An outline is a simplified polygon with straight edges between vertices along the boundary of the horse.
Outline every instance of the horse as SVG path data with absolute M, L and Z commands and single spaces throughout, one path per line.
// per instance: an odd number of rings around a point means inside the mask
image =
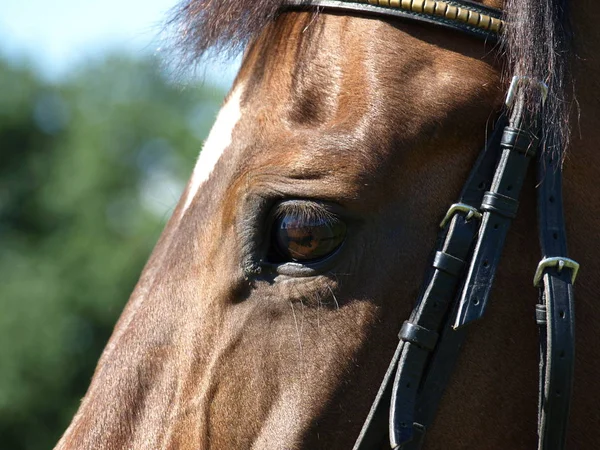
M 594 344 L 600 317 L 594 274 L 600 272 L 599 243 L 594 237 L 600 225 L 596 138 L 600 129 L 600 98 L 596 75 L 600 70 L 594 42 L 600 42 L 599 6 L 596 2 L 547 0 L 408 1 L 408 8 L 419 6 L 418 18 L 444 4 L 444 15 L 457 5 L 467 9 L 466 22 L 479 10 L 475 25 L 482 23 L 486 10 L 503 9 L 500 44 L 419 20 L 371 13 L 366 9 L 345 10 L 272 0 L 234 1 L 187 0 L 177 10 L 172 21 L 181 32 L 181 45 L 192 58 L 211 52 L 244 50 L 242 66 L 201 152 L 186 189 L 165 228 L 101 356 L 87 394 L 56 449 L 346 449 L 354 446 L 397 349 L 399 338 L 422 342 L 427 336 L 413 326 L 411 339 L 403 326 L 431 276 L 432 254 L 443 215 L 456 200 L 483 145 L 493 141 L 512 75 L 521 75 L 549 89 L 544 115 L 546 139 L 539 149 L 563 164 L 564 204 L 570 255 L 583 266 L 577 281 L 576 336 L 572 398 L 566 449 L 593 449 L 600 439 L 599 383 L 600 347 Z M 536 291 L 530 284 L 540 253 L 536 228 L 536 193 L 542 186 L 529 169 L 524 179 L 518 214 L 510 228 L 485 317 L 468 326 L 456 364 L 432 424 L 427 426 L 426 449 L 532 449 L 538 444 L 538 334 L 536 324 Z M 529 112 L 540 95 L 534 85 L 519 97 Z M 403 6 L 405 1 L 352 2 L 382 9 Z M 451 219 L 476 224 L 474 209 Z M 543 449 L 565 448 L 562 442 L 545 442 Z

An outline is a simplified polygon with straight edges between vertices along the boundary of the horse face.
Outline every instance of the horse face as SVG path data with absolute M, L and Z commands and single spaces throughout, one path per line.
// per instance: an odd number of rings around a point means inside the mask
M 493 119 L 501 101 L 497 69 L 481 43 L 444 31 L 403 23 L 398 25 L 367 18 L 287 12 L 267 27 L 246 51 L 243 66 L 205 145 L 186 190 L 153 253 L 101 359 L 90 388 L 73 423 L 57 447 L 70 448 L 258 448 L 350 448 L 367 413 L 397 341 L 396 334 L 416 298 L 441 216 L 455 197 L 485 138 L 486 123 Z

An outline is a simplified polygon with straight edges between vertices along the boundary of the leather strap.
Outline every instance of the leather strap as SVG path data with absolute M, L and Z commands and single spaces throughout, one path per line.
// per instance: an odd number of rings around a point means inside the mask
M 499 143 L 502 153 L 499 162 L 495 166 L 496 153 L 492 151 L 487 156 L 489 171 L 488 178 L 478 185 L 479 193 L 467 199 L 462 194 L 460 202 L 470 209 L 479 202 L 483 215 L 481 226 L 466 227 L 474 222 L 461 215 L 454 216 L 444 240 L 442 248 L 436 252 L 433 264 L 434 270 L 408 322 L 428 338 L 429 346 L 413 340 L 406 340 L 398 346 L 393 364 L 398 364 L 391 393 L 388 385 L 381 385 L 380 394 L 391 395 L 389 427 L 389 438 L 392 449 L 418 450 L 422 445 L 427 428 L 431 423 L 465 337 L 464 330 L 451 323 L 452 300 L 460 282 L 461 268 L 468 259 L 473 239 L 477 234 L 477 243 L 470 262 L 470 270 L 464 285 L 467 295 L 463 295 L 456 309 L 457 320 L 469 316 L 464 300 L 473 290 L 473 286 L 480 286 L 485 296 L 472 302 L 476 306 L 481 303 L 481 314 L 486 302 L 508 228 L 517 211 L 518 199 L 531 157 L 536 153 L 538 142 L 537 135 L 538 123 L 527 115 L 521 100 L 514 105 L 508 127 L 504 127 Z M 473 192 L 473 177 L 471 175 L 463 192 Z M 370 418 L 376 417 L 377 412 L 372 410 L 381 407 L 383 401 L 373 405 Z M 368 436 L 371 423 L 367 422 L 360 437 Z M 394 369 L 390 366 L 384 383 L 389 383 Z M 482 169 L 479 165 L 486 157 L 485 151 L 472 173 Z M 483 276 L 474 277 L 476 267 L 482 268 Z M 362 442 L 360 438 L 355 449 L 378 448 L 357 445 Z M 492 178 L 490 190 L 482 192 Z M 434 339 L 437 343 L 435 349 L 430 348 Z M 468 283 L 476 277 L 479 283 Z M 407 333 L 399 333 L 402 339 Z M 372 438 L 364 442 L 376 442 Z
M 415 412 L 415 423 L 419 424 L 422 428 L 416 428 L 413 439 L 402 446 L 402 450 L 420 450 L 424 442 L 425 432 L 433 422 L 441 400 L 455 368 L 460 352 L 468 331 L 468 327 L 453 329 L 451 320 L 447 320 L 443 331 L 440 336 L 438 346 L 430 361 L 422 382 L 422 386 L 417 401 L 417 406 Z
M 404 347 L 394 381 L 390 414 L 390 446 L 395 449 L 410 441 L 413 437 L 414 428 L 425 428 L 425 424 L 415 423 L 414 417 L 422 379 L 433 349 L 425 349 L 407 341 Z M 410 320 L 413 323 L 433 331 L 437 334 L 447 316 L 448 312 L 452 310 L 452 304 L 459 286 L 461 273 L 451 275 L 441 270 L 436 269 L 422 300 Z M 452 221 L 444 244 L 443 251 L 463 260 L 467 259 L 479 227 L 478 221 L 474 219 L 467 221 L 463 215 L 457 215 Z
M 449 225 L 442 230 L 439 239 L 439 250 L 434 256 L 431 275 L 427 280 L 410 319 L 405 322 L 399 335 L 400 341 L 390 364 L 368 417 L 354 446 L 354 450 L 379 449 L 384 444 L 386 424 L 390 431 L 390 441 L 394 449 L 408 441 L 420 441 L 430 423 L 429 419 L 419 422 L 415 420 L 415 414 L 420 404 L 417 397 L 422 394 L 421 381 L 425 373 L 425 368 L 433 355 L 437 355 L 436 346 L 445 346 L 453 340 L 438 341 L 438 332 L 442 332 L 452 307 L 452 303 L 459 285 L 465 261 L 469 254 L 479 226 L 478 220 L 467 212 L 453 214 Z M 490 185 L 497 159 L 498 147 L 506 120 L 503 115 L 496 124 L 494 132 L 487 142 L 471 172 L 459 198 L 459 204 L 473 208 L 481 202 L 486 187 Z M 431 395 L 427 409 L 433 415 L 439 401 Z M 444 391 L 444 383 L 435 392 Z M 388 408 L 390 412 L 388 425 L 386 419 Z M 458 348 L 462 340 L 462 332 L 460 342 L 454 345 Z
M 497 231 L 496 242 L 492 242 L 491 250 L 498 253 L 498 259 L 510 221 L 515 217 L 518 205 L 518 194 L 521 190 L 529 162 L 537 147 L 538 141 L 535 135 L 529 131 L 529 122 L 525 121 L 522 107 L 518 103 L 513 110 L 509 126 L 504 128 L 500 142 L 502 154 L 495 171 L 490 189 L 481 198 L 481 209 L 484 213 L 481 226 L 478 230 L 478 240 L 470 265 L 471 269 L 477 264 L 478 258 L 483 267 L 491 270 L 485 274 L 492 277 L 494 269 L 483 256 L 481 241 L 490 238 L 485 235 Z M 406 450 L 417 450 L 422 445 L 424 432 L 432 422 L 444 389 L 449 380 L 449 375 L 454 367 L 465 335 L 460 329 L 456 330 L 447 321 L 433 359 L 421 363 L 423 368 L 426 362 L 429 366 L 428 373 L 421 372 L 422 391 L 418 400 L 419 406 L 410 410 L 411 404 L 403 404 L 403 416 L 400 422 L 406 429 L 406 419 L 411 412 L 420 419 L 417 433 L 407 434 L 398 433 L 398 442 L 391 441 L 393 448 L 402 448 Z M 413 384 L 409 377 L 414 375 L 415 367 L 419 367 L 421 355 L 416 354 L 412 360 L 401 358 L 395 386 L 402 386 L 402 376 L 398 374 L 405 373 L 406 382 Z M 463 304 L 458 302 L 457 318 Z M 484 282 L 489 290 L 491 279 Z M 403 364 L 413 366 L 405 369 Z M 450 296 L 455 292 L 450 289 Z M 520 130 L 526 128 L 525 132 Z
M 530 161 L 536 153 L 539 142 L 538 135 L 539 125 L 524 113 L 522 103 L 517 103 L 513 109 L 509 125 L 505 130 L 501 143 L 502 153 L 490 191 L 485 193 L 481 206 L 483 213 L 482 224 L 475 249 L 467 275 L 454 327 L 458 328 L 480 318 L 483 314 L 488 301 L 508 230 L 517 211 L 519 197 Z
M 572 286 L 573 270 L 556 265 L 545 268 L 540 289 L 540 301 L 536 308 L 537 321 L 540 332 L 540 388 L 538 426 L 538 450 L 561 450 L 565 448 L 566 432 L 570 407 L 574 361 L 574 299 Z M 541 250 L 544 257 L 567 257 L 566 233 L 563 213 L 561 156 L 549 153 L 541 156 L 538 160 L 538 206 Z M 540 320 L 541 313 L 545 313 L 545 320 Z

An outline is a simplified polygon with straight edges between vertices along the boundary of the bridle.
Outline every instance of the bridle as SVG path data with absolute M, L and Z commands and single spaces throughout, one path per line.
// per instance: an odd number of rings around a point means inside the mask
M 535 158 L 538 166 L 538 202 L 539 236 L 543 256 L 534 274 L 534 286 L 539 288 L 539 301 L 535 308 L 540 340 L 540 380 L 538 418 L 538 450 L 564 450 L 572 385 L 574 357 L 574 300 L 572 287 L 579 267 L 578 263 L 568 258 L 563 210 L 561 160 L 548 152 L 537 151 L 544 127 L 539 116 L 529 112 L 520 93 L 527 89 L 534 91 L 543 108 L 548 92 L 543 81 L 514 76 L 506 97 L 506 110 L 496 122 L 495 129 L 471 171 L 457 202 L 450 207 L 443 221 L 431 269 L 426 274 L 424 287 L 408 320 L 404 322 L 399 333 L 399 342 L 374 402 L 353 450 L 379 449 L 385 443 L 386 427 L 389 431 L 389 442 L 392 449 L 417 450 L 421 448 L 455 364 L 469 324 L 482 317 L 485 310 L 506 236 L 517 211 L 519 196 L 530 161 Z M 501 11 L 466 0 L 439 1 L 435 0 L 287 0 L 284 9 L 313 8 L 413 20 L 429 23 L 495 42 L 505 26 Z

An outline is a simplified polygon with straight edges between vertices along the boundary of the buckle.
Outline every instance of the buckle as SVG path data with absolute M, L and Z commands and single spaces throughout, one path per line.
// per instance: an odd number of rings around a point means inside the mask
M 548 96 L 548 86 L 543 82 L 537 79 L 532 78 L 527 76 L 513 76 L 505 101 L 505 105 L 509 108 L 512 107 L 518 86 L 526 82 L 530 84 L 537 85 L 541 91 L 542 99 L 542 105 L 544 105 Z
M 469 220 L 473 218 L 481 219 L 482 215 L 476 208 L 470 205 L 463 203 L 456 203 L 451 205 L 446 214 L 446 215 L 440 224 L 440 228 L 444 228 L 447 224 L 457 212 L 462 212 L 466 213 L 466 220 Z
M 545 269 L 551 267 L 558 267 L 558 272 L 560 272 L 565 268 L 572 270 L 571 280 L 571 284 L 574 284 L 577 276 L 580 265 L 575 261 L 571 259 L 563 257 L 549 257 L 541 260 L 538 265 L 537 269 L 535 273 L 533 282 L 535 287 L 539 287 Z

